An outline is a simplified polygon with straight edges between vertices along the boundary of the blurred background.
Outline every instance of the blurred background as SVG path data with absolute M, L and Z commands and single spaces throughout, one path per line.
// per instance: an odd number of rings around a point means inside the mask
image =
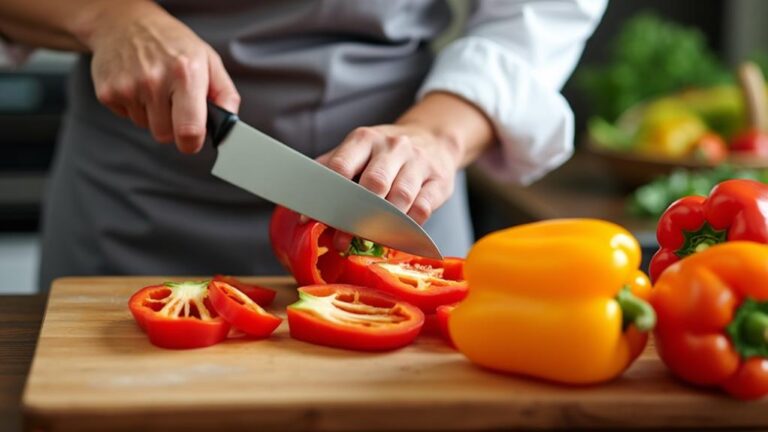
M 748 177 L 768 181 L 761 159 L 768 156 L 768 142 L 752 113 L 756 108 L 745 102 L 745 87 L 734 71 L 747 60 L 758 67 L 768 66 L 768 29 L 762 18 L 768 15 L 768 2 L 757 0 L 637 0 L 611 2 L 600 26 L 588 44 L 581 64 L 563 90 L 577 117 L 577 155 L 563 167 L 530 187 L 497 184 L 480 172 L 469 169 L 471 204 L 477 236 L 513 224 L 553 217 L 598 217 L 624 224 L 638 236 L 647 255 L 653 252 L 655 219 L 674 198 L 692 193 L 705 194 L 714 183 L 728 177 Z M 38 224 L 49 165 L 53 156 L 60 117 L 66 105 L 65 81 L 74 57 L 67 54 L 38 50 L 21 68 L 0 63 L 0 283 L 0 292 L 34 292 L 38 259 Z M 457 19 L 440 43 L 451 39 L 466 13 L 466 2 L 452 1 Z

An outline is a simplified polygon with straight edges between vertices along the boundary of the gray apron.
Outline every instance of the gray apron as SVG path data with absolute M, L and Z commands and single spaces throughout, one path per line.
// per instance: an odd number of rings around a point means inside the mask
M 44 208 L 40 286 L 44 291 L 55 277 L 71 275 L 207 275 L 218 273 L 249 275 L 285 273 L 270 252 L 268 225 L 273 205 L 209 175 L 216 153 L 209 146 L 195 156 L 181 155 L 174 146 L 155 143 L 147 131 L 133 126 L 130 121 L 116 117 L 96 100 L 90 75 L 90 58 L 84 55 L 73 70 L 69 86 L 69 101 Z M 313 158 L 337 146 L 349 131 L 359 126 L 390 123 L 413 103 L 414 95 L 433 61 L 427 45 L 448 24 L 450 13 L 443 1 L 234 1 L 180 0 L 161 3 L 219 52 L 242 97 L 240 118 Z M 472 242 L 464 176 L 460 172 L 453 197 L 429 219 L 425 227 L 445 254 L 463 256 Z

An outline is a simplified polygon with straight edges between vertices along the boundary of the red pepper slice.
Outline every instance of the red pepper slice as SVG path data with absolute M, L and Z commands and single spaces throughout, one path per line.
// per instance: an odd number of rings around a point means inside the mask
M 441 335 L 446 342 L 452 347 L 454 347 L 453 341 L 450 335 L 449 326 L 449 321 L 450 315 L 453 310 L 457 305 L 458 304 L 443 305 L 439 306 L 436 310 L 436 314 L 439 328 Z
M 257 285 L 243 282 L 232 276 L 218 274 L 213 277 L 213 281 L 218 281 L 226 283 L 236 288 L 260 306 L 267 307 L 273 303 L 277 291 Z
M 269 229 L 272 248 L 277 258 L 294 277 L 298 285 L 307 285 L 332 283 L 337 280 L 343 269 L 345 258 L 342 254 L 336 251 L 332 243 L 335 230 L 331 229 L 322 223 L 312 220 L 302 223 L 300 214 L 278 205 L 273 214 Z
M 219 317 L 217 313 L 211 306 L 208 296 L 208 281 L 200 282 L 184 282 L 178 283 L 170 282 L 160 285 L 145 287 L 133 295 L 129 301 L 129 309 L 140 327 L 147 333 L 151 343 L 160 347 L 174 349 L 198 348 L 213 345 L 225 339 L 231 326 Z
M 412 257 L 407 259 L 372 263 L 369 267 L 368 286 L 374 288 L 419 307 L 426 314 L 432 313 L 441 305 L 457 303 L 465 298 L 468 292 L 467 284 L 463 277 L 463 270 L 464 260 L 460 258 L 447 258 L 443 261 L 419 257 Z
M 227 283 L 214 280 L 209 287 L 210 301 L 213 307 L 225 321 L 250 336 L 257 338 L 264 338 L 270 336 L 283 320 L 267 312 L 244 293 Z
M 299 288 L 299 301 L 287 307 L 288 320 L 291 336 L 296 339 L 315 344 L 354 350 L 369 351 L 380 351 L 396 349 L 410 344 L 418 335 L 424 323 L 424 314 L 416 307 L 364 287 L 338 284 L 340 285 L 313 285 Z
M 713 188 L 708 198 L 696 196 L 684 197 L 671 204 L 661 217 L 657 227 L 657 239 L 660 247 L 651 260 L 649 271 L 651 280 L 655 282 L 667 267 L 689 255 L 725 241 L 746 240 L 762 243 L 768 243 L 768 185 L 756 181 L 744 179 L 735 179 L 722 182 Z

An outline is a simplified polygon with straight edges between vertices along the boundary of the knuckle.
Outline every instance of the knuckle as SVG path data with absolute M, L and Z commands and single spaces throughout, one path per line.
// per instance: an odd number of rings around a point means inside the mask
M 351 166 L 347 160 L 343 158 L 338 156 L 333 156 L 328 162 L 328 167 L 333 170 L 344 176 L 349 178 L 353 175 Z
M 96 89 L 96 96 L 99 101 L 100 102 L 105 105 L 111 105 L 117 101 L 116 93 L 114 91 L 112 87 L 108 86 L 101 86 Z
M 425 199 L 421 199 L 413 204 L 411 211 L 412 213 L 417 219 L 424 220 L 428 219 L 431 215 L 432 211 L 432 207 L 430 203 Z
M 359 127 L 354 129 L 351 135 L 356 139 L 361 140 L 371 139 L 377 136 L 378 134 L 373 128 L 369 127 Z
M 386 192 L 389 186 L 389 180 L 385 172 L 381 169 L 373 168 L 365 173 L 361 179 L 361 183 L 362 183 L 369 189 L 375 193 L 382 193 Z
M 174 77 L 181 80 L 189 80 L 191 76 L 199 70 L 202 62 L 187 55 L 177 55 L 172 62 L 172 69 Z
M 412 202 L 416 195 L 416 189 L 410 184 L 402 181 L 393 186 L 392 193 L 395 198 L 402 199 L 403 201 Z
M 153 68 L 153 69 L 146 71 L 142 76 L 139 81 L 139 86 L 145 91 L 152 93 L 156 93 L 159 89 L 163 81 L 163 75 L 161 71 L 157 68 Z
M 135 99 L 136 89 L 136 85 L 134 81 L 129 79 L 124 79 L 119 81 L 114 85 L 113 90 L 116 97 L 122 100 L 131 100 Z
M 411 140 L 408 136 L 402 135 L 396 135 L 387 137 L 387 144 L 391 151 L 405 151 L 410 149 L 411 145 Z

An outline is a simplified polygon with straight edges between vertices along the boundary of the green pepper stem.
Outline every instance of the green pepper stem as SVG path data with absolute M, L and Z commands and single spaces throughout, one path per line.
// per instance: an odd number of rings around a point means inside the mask
M 656 323 L 656 315 L 654 310 L 650 304 L 634 295 L 629 286 L 626 286 L 617 293 L 616 299 L 622 311 L 622 327 L 624 330 L 632 324 L 639 332 L 646 332 L 652 330 Z
M 740 354 L 742 358 L 759 357 L 768 357 L 768 301 L 764 301 L 760 302 L 752 298 L 746 298 L 736 310 L 732 321 L 725 329 L 731 340 L 736 351 Z
M 742 324 L 743 328 L 743 332 L 746 342 L 756 345 L 768 345 L 768 314 L 761 311 L 754 311 L 747 316 Z

